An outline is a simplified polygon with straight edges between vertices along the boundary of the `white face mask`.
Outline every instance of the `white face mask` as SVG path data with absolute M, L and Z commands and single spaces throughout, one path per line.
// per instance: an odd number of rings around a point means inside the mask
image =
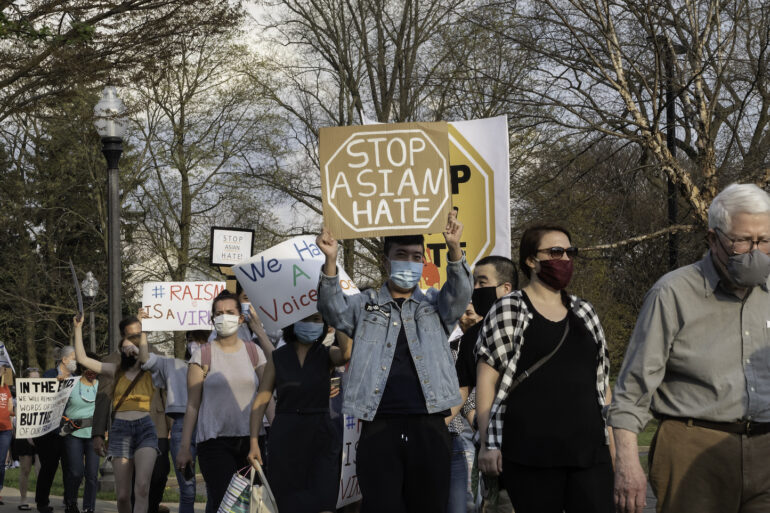
M 72 373 L 76 372 L 77 368 L 77 361 L 73 359 L 68 361 L 65 364 L 65 368 L 71 373 Z
M 213 322 L 218 335 L 221 337 L 227 337 L 233 335 L 238 330 L 240 317 L 239 315 L 222 314 L 214 318 Z

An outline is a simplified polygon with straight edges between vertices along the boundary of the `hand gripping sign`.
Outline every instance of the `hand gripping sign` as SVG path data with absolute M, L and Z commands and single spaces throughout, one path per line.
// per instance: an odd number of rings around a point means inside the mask
M 321 268 L 326 258 L 315 243 L 315 236 L 299 236 L 288 240 L 256 255 L 232 267 L 235 275 L 263 323 L 267 331 L 283 328 L 317 312 L 317 289 Z M 338 267 L 338 272 L 341 288 L 346 295 L 357 294 L 359 290 L 344 270 Z
M 386 235 L 398 235 L 439 233 L 444 229 L 446 217 L 452 206 L 449 171 L 448 127 L 446 122 L 430 123 L 406 123 L 322 128 L 320 134 L 321 177 L 324 219 L 324 223 L 336 237 L 344 239 Z

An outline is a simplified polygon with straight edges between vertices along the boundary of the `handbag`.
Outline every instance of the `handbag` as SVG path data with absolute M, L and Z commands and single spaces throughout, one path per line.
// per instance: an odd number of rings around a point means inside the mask
M 250 502 L 249 513 L 278 513 L 278 510 L 275 498 L 269 485 L 262 468 L 257 461 L 255 462 L 257 466 L 252 468 L 250 474 L 251 481 L 250 486 Z M 259 476 L 259 480 L 261 484 L 254 484 L 255 473 Z
M 233 475 L 221 503 L 216 513 L 250 513 L 251 487 L 253 477 L 251 481 L 241 474 L 247 467 L 245 467 Z

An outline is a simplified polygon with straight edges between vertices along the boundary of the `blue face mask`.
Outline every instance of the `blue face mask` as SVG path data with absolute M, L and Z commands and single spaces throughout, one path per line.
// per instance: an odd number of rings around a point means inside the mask
M 324 325 L 322 323 L 299 321 L 294 324 L 294 334 L 299 342 L 305 344 L 311 344 L 319 338 L 320 338 L 323 332 Z
M 391 267 L 390 278 L 395 285 L 402 289 L 409 290 L 417 286 L 421 278 L 423 269 L 423 263 L 397 260 L 390 260 Z

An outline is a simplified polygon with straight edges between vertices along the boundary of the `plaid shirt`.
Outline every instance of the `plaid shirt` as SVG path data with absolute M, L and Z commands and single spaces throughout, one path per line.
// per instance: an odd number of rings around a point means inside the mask
M 487 449 L 499 449 L 502 445 L 503 421 L 506 410 L 506 403 L 514 378 L 524 339 L 523 335 L 534 315 L 528 310 L 521 291 L 516 290 L 497 301 L 486 317 L 476 345 L 477 360 L 481 360 L 503 374 L 490 413 L 490 420 L 487 433 Z M 604 333 L 599 320 L 591 304 L 575 296 L 567 295 L 568 307 L 585 325 L 599 347 L 596 384 L 597 399 L 602 409 L 605 405 L 605 391 L 608 385 L 609 369 L 609 355 Z M 608 440 L 606 429 L 605 436 Z

